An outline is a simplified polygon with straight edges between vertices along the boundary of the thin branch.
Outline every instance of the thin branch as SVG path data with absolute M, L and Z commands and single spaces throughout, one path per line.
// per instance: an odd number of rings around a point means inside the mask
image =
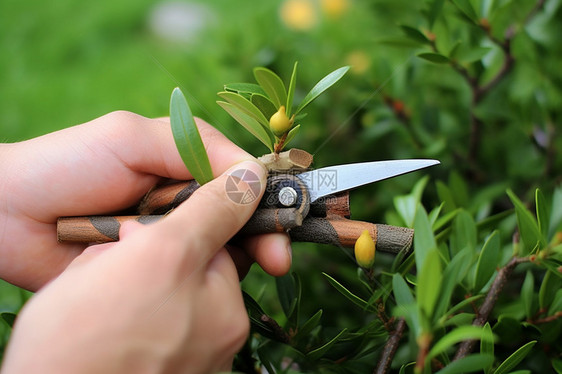
M 281 326 L 275 320 L 269 316 L 265 314 L 262 314 L 260 318 L 261 322 L 262 322 L 270 327 L 278 341 L 288 344 L 289 343 L 291 339 L 290 335 L 285 332 Z
M 400 318 L 396 323 L 394 331 L 390 334 L 389 338 L 384 346 L 382 354 L 375 370 L 373 373 L 376 374 L 383 374 L 387 373 L 389 369 L 394 357 L 405 329 L 406 323 L 404 318 Z
M 527 322 L 535 325 L 547 323 L 552 322 L 558 319 L 562 318 L 562 311 L 559 311 L 554 314 L 553 315 L 542 318 L 532 320 L 528 320 Z
M 477 315 L 472 324 L 474 326 L 483 327 L 487 321 L 490 314 L 493 309 L 500 294 L 508 279 L 516 266 L 520 263 L 528 261 L 528 258 L 520 258 L 514 257 L 503 267 L 499 270 L 483 302 L 478 311 Z M 473 349 L 477 341 L 478 340 L 465 340 L 460 345 L 455 355 L 454 360 L 457 360 L 467 356 Z

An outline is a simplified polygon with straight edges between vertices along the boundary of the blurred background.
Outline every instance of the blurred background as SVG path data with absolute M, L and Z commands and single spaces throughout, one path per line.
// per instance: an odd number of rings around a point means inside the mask
M 149 117 L 168 116 L 170 93 L 180 85 L 196 115 L 202 117 L 257 157 L 268 150 L 234 121 L 215 103 L 224 83 L 253 82 L 252 68 L 266 65 L 288 82 L 294 62 L 299 61 L 296 102 L 323 76 L 343 65 L 352 65 L 349 73 L 309 107 L 293 146 L 314 153 L 316 167 L 369 160 L 405 158 L 437 158 L 443 163 L 440 167 L 368 186 L 352 193 L 352 211 L 355 219 L 401 224 L 393 210 L 393 197 L 407 192 L 425 174 L 454 188 L 456 203 L 469 205 L 478 218 L 506 207 L 505 189 L 509 187 L 526 197 L 539 185 L 549 192 L 560 180 L 562 164 L 558 151 L 562 146 L 559 124 L 562 110 L 562 43 L 561 0 L 538 1 L 523 0 L 513 1 L 307 0 L 209 0 L 205 1 L 105 0 L 86 2 L 69 0 L 37 1 L 1 0 L 0 5 L 0 141 L 13 143 L 88 121 L 114 110 L 127 110 Z M 356 265 L 348 252 L 325 246 L 294 244 L 294 270 L 306 274 L 305 294 L 313 296 L 332 292 L 320 272 L 355 275 Z M 243 284 L 250 293 L 266 299 L 276 286 L 256 268 Z M 16 311 L 29 294 L 6 284 L 0 284 L 0 310 Z M 342 305 L 337 315 L 325 314 L 326 324 L 353 324 L 353 314 L 342 309 L 355 307 Z M 475 102 L 473 89 L 466 73 L 483 86 L 501 77 L 485 95 Z M 509 53 L 516 63 L 502 76 L 506 54 L 500 43 L 506 35 L 513 35 Z M 312 311 L 341 301 L 322 298 L 302 307 Z M 434 206 L 438 193 L 432 181 L 424 199 Z M 267 312 L 282 319 L 279 305 L 273 299 Z M 473 14 L 458 4 L 472 4 Z M 382 263 L 393 261 L 381 255 Z M 478 132 L 473 128 L 477 117 Z

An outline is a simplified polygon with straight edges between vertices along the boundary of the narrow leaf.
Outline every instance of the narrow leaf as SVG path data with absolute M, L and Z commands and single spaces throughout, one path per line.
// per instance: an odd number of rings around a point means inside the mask
M 297 70 L 298 62 L 295 62 L 292 73 L 288 91 L 287 93 L 286 112 L 287 116 L 290 118 L 292 113 L 292 109 L 294 94 L 296 88 Z
M 479 291 L 486 285 L 493 274 L 498 264 L 500 252 L 500 234 L 495 230 L 487 239 L 479 255 L 476 269 L 476 273 L 473 288 L 475 292 Z
M 528 254 L 535 249 L 537 245 L 541 240 L 541 234 L 536 220 L 530 212 L 514 193 L 508 189 L 507 193 L 515 207 L 517 219 L 517 222 L 521 239 L 524 245 L 525 249 L 524 255 Z
M 287 135 L 286 139 L 285 140 L 284 145 L 282 149 L 288 146 L 288 145 L 299 131 L 300 129 L 300 124 L 291 129 Z
M 470 1 L 471 0 L 453 0 L 453 2 L 462 13 L 464 15 L 470 20 L 475 23 L 478 23 L 479 18 L 475 10 Z
M 411 39 L 419 43 L 424 44 L 431 45 L 431 41 L 419 30 L 416 28 L 409 26 L 405 25 L 401 25 L 400 27 L 405 34 L 406 35 Z
M 480 343 L 480 352 L 481 354 L 494 356 L 494 352 L 493 333 L 489 322 L 485 322 L 487 323 L 483 327 L 486 338 L 482 339 Z M 488 374 L 491 370 L 493 362 L 489 363 L 491 364 L 484 368 L 485 373 Z
M 464 248 L 468 246 L 472 251 L 475 251 L 477 242 L 477 229 L 474 220 L 470 214 L 466 210 L 462 210 L 458 212 L 453 225 L 453 229 L 454 235 L 451 242 L 451 249 L 453 253 L 457 253 Z
M 430 250 L 437 248 L 437 246 L 426 211 L 421 204 L 418 204 L 416 211 L 414 222 L 415 235 L 414 236 L 414 252 L 417 271 L 420 272 L 423 267 L 424 262 Z
M 271 138 L 270 134 L 268 134 L 261 124 L 238 108 L 232 104 L 225 102 L 216 102 L 235 119 L 239 123 L 248 131 L 269 148 L 270 151 L 273 152 L 273 141 Z
M 323 312 L 322 308 L 311 317 L 303 324 L 303 326 L 298 329 L 297 334 L 298 337 L 304 337 L 311 333 L 319 324 L 323 313 Z
M 562 278 L 554 276 L 551 271 L 546 271 L 541 284 L 539 292 L 539 306 L 541 309 L 546 308 L 551 305 L 551 304 L 554 299 L 557 290 L 562 289 Z
M 453 330 L 444 336 L 438 341 L 435 344 L 431 349 L 427 357 L 428 360 L 430 360 L 446 350 L 450 347 L 462 341 L 466 340 L 479 339 L 489 339 L 488 335 L 484 331 L 481 327 L 469 325 L 459 327 Z
M 176 146 L 181 157 L 188 170 L 197 182 L 202 185 L 210 181 L 214 178 L 211 166 L 203 143 L 191 111 L 187 102 L 183 94 L 179 88 L 175 88 L 172 93 L 170 104 L 170 119 L 172 131 Z
M 354 294 L 346 288 L 340 283 L 328 274 L 323 272 L 322 274 L 327 278 L 331 285 L 349 300 L 364 310 L 375 311 L 374 307 L 364 300 L 358 296 Z
M 296 296 L 295 283 L 292 274 L 287 274 L 280 277 L 276 277 L 275 279 L 278 296 L 278 298 L 285 314 L 288 319 L 290 318 L 294 310 L 296 303 Z
M 500 365 L 494 372 L 494 374 L 502 374 L 507 373 L 513 369 L 516 366 L 529 354 L 533 347 L 536 343 L 536 341 L 531 341 L 520 348 L 516 351 L 500 364 Z
M 273 114 L 277 112 L 277 110 L 271 100 L 265 96 L 261 94 L 254 94 L 250 97 L 250 101 L 264 114 L 269 124 L 269 120 Z
M 545 242 L 548 240 L 549 220 L 549 214 L 544 195 L 539 189 L 536 189 L 535 195 L 536 209 L 537 220 L 538 224 L 542 237 Z
M 258 94 L 265 95 L 265 91 L 259 85 L 251 83 L 232 83 L 224 85 L 225 92 L 227 91 L 241 94 L 248 97 L 254 94 Z
M 406 305 L 414 304 L 415 301 L 410 289 L 407 284 L 403 278 L 400 274 L 394 274 L 392 281 L 393 291 L 398 307 Z
M 480 371 L 492 365 L 494 361 L 494 355 L 472 354 L 450 363 L 446 367 L 436 373 L 439 374 L 461 374 L 473 372 Z
M 526 272 L 526 276 L 521 288 L 521 299 L 523 304 L 527 319 L 531 319 L 533 314 L 533 306 L 534 284 L 534 280 L 532 272 L 530 270 Z
M 417 300 L 420 310 L 424 311 L 425 315 L 429 318 L 433 317 L 434 308 L 437 300 L 440 294 L 442 275 L 441 260 L 438 252 L 435 248 L 428 253 L 418 278 L 418 283 L 416 289 Z
M 267 95 L 275 105 L 277 109 L 278 108 L 283 105 L 285 105 L 287 101 L 287 97 L 284 84 L 280 77 L 276 73 L 266 68 L 262 67 L 258 67 L 254 69 L 254 75 L 256 80 L 263 89 Z
M 438 53 L 427 52 L 425 53 L 421 53 L 417 55 L 419 57 L 433 63 L 440 64 L 446 64 L 450 63 L 450 59 L 448 57 Z
M 347 329 L 343 329 L 343 330 L 328 342 L 322 346 L 311 351 L 307 353 L 307 357 L 310 361 L 314 361 L 320 359 L 336 342 L 340 340 L 344 333 L 346 333 Z
M 429 26 L 430 30 L 433 26 L 436 20 L 441 13 L 444 4 L 444 0 L 431 0 L 428 5 L 427 14 Z
M 261 124 L 267 129 L 269 128 L 269 122 L 264 115 L 252 102 L 240 95 L 235 93 L 229 92 L 219 92 L 218 95 L 219 96 L 245 113 L 253 118 Z
M 320 95 L 326 90 L 338 81 L 349 70 L 350 66 L 344 66 L 332 72 L 319 81 L 310 91 L 299 105 L 295 111 L 295 115 L 299 113 L 303 109 Z
M 435 309 L 435 319 L 442 319 L 448 314 L 447 310 L 449 306 L 452 295 L 456 285 L 459 285 L 466 274 L 472 263 L 472 253 L 467 247 L 455 256 L 453 258 L 447 265 L 443 273 L 441 293 Z
M 552 201 L 552 207 L 549 222 L 548 237 L 551 238 L 555 233 L 562 221 L 562 209 L 558 208 L 562 206 L 562 185 L 554 190 Z

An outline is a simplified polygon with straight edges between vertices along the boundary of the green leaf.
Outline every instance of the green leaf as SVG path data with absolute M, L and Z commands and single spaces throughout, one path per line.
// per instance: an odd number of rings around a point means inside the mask
M 262 67 L 258 67 L 254 69 L 254 75 L 256 80 L 277 108 L 281 106 L 286 104 L 287 100 L 287 96 L 283 82 L 279 76 L 272 71 L 266 68 Z
M 171 127 L 176 146 L 181 157 L 188 170 L 196 181 L 201 185 L 211 181 L 214 177 L 206 151 L 190 108 L 183 94 L 179 88 L 175 88 L 172 93 L 170 104 L 170 119 Z
M 418 283 L 416 289 L 417 301 L 419 307 L 429 319 L 433 316 L 435 306 L 440 294 L 442 275 L 441 261 L 438 251 L 435 249 L 430 251 L 427 255 L 418 277 Z
M 302 289 L 300 279 L 297 273 L 291 273 L 284 276 L 278 277 L 275 278 L 279 301 L 287 318 L 291 328 L 296 328 L 298 325 L 298 320 L 300 309 L 300 304 L 302 293 Z
M 306 336 L 312 332 L 319 324 L 323 313 L 323 309 L 320 309 L 311 317 L 298 329 L 297 334 L 298 337 L 302 337 Z
M 344 333 L 346 333 L 347 329 L 343 329 L 343 330 L 328 342 L 322 346 L 311 351 L 306 354 L 307 358 L 311 361 L 315 361 L 319 359 L 337 342 L 341 339 Z
M 436 319 L 445 320 L 442 318 L 451 313 L 446 313 L 454 290 L 457 285 L 459 285 L 467 273 L 472 263 L 472 251 L 468 248 L 466 248 L 456 255 L 453 258 L 447 265 L 443 273 L 441 294 L 437 302 L 437 305 L 435 309 L 435 315 Z
M 455 53 L 456 58 L 459 62 L 467 64 L 475 62 L 480 60 L 486 56 L 493 48 L 487 47 L 472 47 L 472 48 Z
M 453 0 L 453 2 L 462 13 L 470 20 L 476 24 L 480 23 L 479 22 L 479 18 L 475 10 L 470 1 L 471 0 Z
M 484 331 L 481 327 L 469 325 L 467 326 L 462 326 L 455 329 L 450 332 L 437 341 L 431 349 L 426 359 L 430 360 L 454 345 L 462 341 L 467 340 L 471 340 L 476 339 L 480 340 L 485 339 L 489 339 L 489 337 Z
M 414 220 L 414 227 L 415 231 L 414 240 L 414 250 L 416 266 L 418 273 L 420 272 L 423 267 L 426 257 L 431 250 L 437 248 L 437 246 L 427 214 L 424 208 L 421 204 L 418 204 Z
M 265 145 L 266 145 L 271 152 L 273 152 L 273 141 L 270 136 L 266 131 L 261 124 L 241 110 L 232 104 L 225 102 L 220 101 L 216 102 L 235 119 L 239 123 L 248 131 L 253 135 Z
M 557 374 L 562 374 L 562 360 L 557 359 L 553 359 L 551 362 L 554 369 L 556 370 Z
M 552 207 L 549 222 L 548 237 L 551 238 L 555 233 L 559 226 L 562 221 L 562 209 L 559 207 L 562 207 L 562 185 L 554 190 L 552 202 Z
M 295 286 L 295 281 L 292 274 L 287 274 L 280 277 L 275 277 L 276 286 L 279 300 L 285 315 L 289 319 L 292 315 L 295 309 L 297 300 L 297 292 Z
M 435 22 L 441 13 L 445 1 L 443 0 L 431 0 L 425 3 L 428 4 L 426 12 L 425 12 L 427 16 L 428 20 L 429 28 L 432 29 Z
M 266 314 L 258 303 L 246 292 L 242 291 L 243 300 L 248 313 L 251 324 L 251 328 L 263 336 L 271 339 L 277 341 L 277 335 L 275 331 L 267 324 L 262 321 L 262 317 L 266 315 Z
M 549 219 L 549 214 L 544 195 L 538 188 L 535 192 L 536 212 L 538 226 L 542 236 L 544 242 L 548 241 Z
M 251 102 L 242 96 L 238 94 L 230 92 L 219 92 L 218 95 L 229 103 L 235 106 L 246 114 L 250 116 L 260 123 L 268 132 L 269 130 L 269 122 L 259 108 L 257 107 Z
M 527 319 L 531 319 L 533 315 L 533 306 L 534 284 L 534 280 L 532 272 L 530 270 L 526 272 L 526 276 L 521 288 L 521 298 L 525 311 Z
M 289 118 L 291 117 L 292 109 L 294 94 L 296 88 L 297 68 L 298 62 L 295 62 L 292 73 L 288 91 L 287 93 L 286 112 L 286 113 Z
M 9 312 L 1 312 L 0 315 L 1 319 L 11 328 L 12 328 L 14 324 L 17 317 L 17 314 Z
M 562 288 L 562 278 L 554 276 L 551 271 L 546 271 L 543 279 L 541 285 L 539 292 L 539 308 L 544 309 L 551 305 L 557 291 Z
M 288 146 L 288 145 L 293 139 L 300 129 L 300 124 L 291 129 L 287 135 L 287 136 L 284 143 L 283 149 Z
M 536 341 L 531 341 L 520 348 L 500 364 L 493 374 L 500 374 L 507 373 L 521 362 L 530 352 L 533 347 L 536 343 Z
M 423 32 L 422 32 L 416 28 L 409 26 L 405 25 L 401 25 L 400 27 L 405 34 L 407 36 L 412 40 L 413 40 L 419 43 L 424 44 L 431 45 L 431 41 L 425 36 Z
M 414 304 L 415 301 L 410 289 L 407 284 L 403 278 L 400 274 L 394 274 L 392 281 L 392 287 L 396 302 L 398 306 L 402 306 L 407 305 Z
M 494 231 L 487 239 L 479 255 L 476 270 L 473 289 L 476 292 L 480 291 L 488 282 L 495 271 L 498 264 L 500 253 L 500 236 L 498 231 Z
M 476 247 L 477 241 L 477 229 L 474 220 L 470 214 L 464 210 L 458 212 L 453 225 L 453 229 L 454 235 L 451 241 L 451 250 L 453 253 L 457 253 L 464 248 L 468 246 L 474 252 Z
M 485 322 L 487 323 L 483 327 L 486 338 L 482 339 L 480 343 L 480 352 L 481 354 L 494 356 L 494 352 L 493 333 L 489 322 Z M 483 368 L 486 374 L 488 374 L 491 370 L 493 362 L 489 365 Z
M 445 212 L 449 213 L 450 212 L 454 211 L 457 207 L 452 193 L 448 186 L 444 183 L 440 181 L 437 181 L 436 184 L 438 196 L 441 201 L 445 203 Z
M 265 91 L 259 85 L 251 83 L 232 83 L 224 85 L 224 90 L 227 91 L 241 94 L 248 97 L 254 94 L 258 94 L 265 95 Z
M 407 195 L 399 196 L 395 197 L 393 202 L 396 210 L 399 214 L 406 225 L 408 227 L 412 228 L 414 224 L 414 220 L 416 212 L 417 205 L 421 200 L 422 195 L 429 178 L 428 176 L 422 178 L 417 182 L 413 188 L 411 193 Z
M 331 285 L 350 301 L 364 310 L 367 310 L 372 312 L 376 311 L 373 305 L 371 305 L 366 301 L 354 294 L 346 288 L 340 283 L 328 274 L 323 272 L 322 274 L 327 278 Z
M 549 308 L 548 313 L 548 315 L 553 315 L 558 312 L 562 311 L 562 289 L 558 289 Z
M 520 255 L 526 255 L 532 252 L 541 241 L 542 237 L 537 222 L 530 212 L 514 193 L 508 189 L 507 193 L 515 207 L 520 237 L 525 247 L 525 252 Z
M 483 369 L 492 365 L 494 361 L 494 355 L 472 354 L 450 363 L 446 367 L 436 373 L 439 374 L 460 374 L 474 372 L 483 370 Z
M 264 115 L 268 121 L 269 125 L 269 120 L 273 114 L 277 111 L 274 104 L 265 96 L 261 94 L 254 94 L 250 96 L 250 100 Z
M 448 57 L 438 53 L 426 52 L 425 53 L 421 53 L 417 55 L 418 57 L 437 64 L 446 64 L 450 63 L 450 59 Z
M 310 91 L 296 109 L 295 114 L 296 115 L 301 111 L 309 104 L 330 87 L 343 77 L 350 67 L 348 66 L 344 66 L 332 72 L 320 80 Z

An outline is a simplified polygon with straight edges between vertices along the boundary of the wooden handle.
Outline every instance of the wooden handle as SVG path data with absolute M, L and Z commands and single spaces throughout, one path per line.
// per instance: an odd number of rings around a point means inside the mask
M 100 216 L 78 217 L 62 217 L 57 220 L 57 238 L 59 242 L 69 241 L 87 243 L 99 243 L 115 241 L 119 240 L 119 231 L 122 223 L 129 220 L 133 220 L 145 224 L 150 224 L 161 219 L 166 215 L 140 215 L 136 216 Z M 303 220 L 302 214 L 298 209 L 292 208 L 287 208 L 283 209 L 258 209 L 246 224 L 240 231 L 241 234 L 249 235 L 265 233 L 280 232 L 285 232 L 302 224 Z
M 412 229 L 332 217 L 330 218 L 308 217 L 303 220 L 298 210 L 291 208 L 285 209 L 261 209 L 256 212 L 240 232 L 240 234 L 247 235 L 288 231 L 293 241 L 320 243 L 352 248 L 363 230 L 367 229 L 376 242 L 377 250 L 393 253 L 408 251 L 412 243 L 413 233 Z M 72 217 L 59 218 L 57 225 L 57 237 L 60 242 L 68 241 L 88 243 L 99 243 L 119 240 L 119 232 L 120 226 L 124 221 L 133 220 L 146 224 L 154 222 L 164 217 L 163 215 L 145 215 L 141 216 Z

